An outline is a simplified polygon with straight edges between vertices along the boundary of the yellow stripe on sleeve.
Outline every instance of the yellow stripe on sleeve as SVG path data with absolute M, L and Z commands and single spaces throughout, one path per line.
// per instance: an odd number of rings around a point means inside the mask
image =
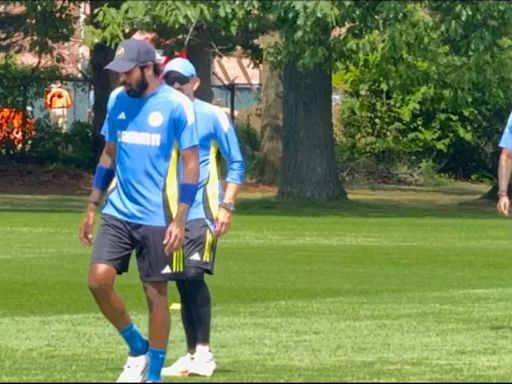
M 178 171 L 179 153 L 178 148 L 176 143 L 172 150 L 171 157 L 167 174 L 165 182 L 165 194 L 171 219 L 175 217 L 178 209 L 178 186 L 179 182 L 178 177 Z
M 206 193 L 208 201 L 208 205 L 214 218 L 216 218 L 218 214 L 219 208 L 219 204 L 220 186 L 218 156 L 217 158 L 218 150 L 218 144 L 214 141 L 212 141 L 209 158 L 209 176 L 208 181 L 206 187 Z

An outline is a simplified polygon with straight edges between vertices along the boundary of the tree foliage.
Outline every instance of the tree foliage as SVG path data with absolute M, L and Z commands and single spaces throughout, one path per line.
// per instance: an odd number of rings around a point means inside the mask
M 66 42 L 70 40 L 74 33 L 78 14 L 77 10 L 79 1 L 75 0 L 62 1 L 46 0 L 39 1 L 28 0 L 24 1 L 1 1 L 0 10 L 0 51 L 11 54 L 20 52 L 25 49 L 40 56 L 54 53 L 55 43 Z M 56 57 L 57 62 L 60 57 Z
M 30 100 L 39 98 L 49 79 L 59 77 L 59 69 L 57 65 L 63 58 L 55 53 L 55 44 L 69 41 L 74 33 L 78 16 L 78 1 L 66 1 L 60 2 L 47 0 L 41 1 L 30 1 L 3 1 L 0 7 L 0 54 L 2 61 L 0 65 L 0 106 L 25 110 Z M 52 55 L 56 65 L 43 67 L 37 64 L 31 67 L 21 65 L 17 59 L 16 55 L 24 52 L 31 52 L 40 58 L 44 55 Z
M 236 0 L 232 1 L 226 0 L 201 2 L 189 0 L 181 1 L 164 1 L 160 2 L 146 1 L 124 1 L 118 9 L 106 5 L 98 10 L 97 17 L 99 28 L 89 28 L 89 35 L 92 42 L 104 42 L 110 45 L 114 45 L 123 39 L 130 37 L 138 30 L 157 32 L 159 39 L 157 45 L 160 44 L 166 54 L 182 49 L 199 38 L 199 32 L 206 30 L 212 44 L 219 51 L 231 50 L 238 45 L 246 48 L 252 52 L 258 52 L 258 48 L 253 40 L 257 35 L 259 27 L 252 19 L 251 15 L 256 11 L 257 2 Z
M 512 81 L 511 60 L 511 37 L 512 6 L 502 2 L 447 2 L 426 1 L 422 2 L 366 2 L 353 15 L 354 25 L 341 48 L 336 78 L 336 83 L 347 96 L 341 108 L 342 144 L 345 151 L 355 157 L 373 156 L 382 161 L 407 161 L 411 163 L 432 159 L 439 169 L 459 177 L 489 176 L 494 172 L 497 138 L 503 127 L 509 110 L 508 89 Z

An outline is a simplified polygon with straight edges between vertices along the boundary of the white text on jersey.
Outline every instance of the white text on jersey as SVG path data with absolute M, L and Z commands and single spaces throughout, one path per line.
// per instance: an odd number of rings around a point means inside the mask
M 159 146 L 161 142 L 161 134 L 157 133 L 142 132 L 134 131 L 119 131 L 118 134 L 118 141 L 124 143 L 131 144 L 135 144 L 149 146 Z

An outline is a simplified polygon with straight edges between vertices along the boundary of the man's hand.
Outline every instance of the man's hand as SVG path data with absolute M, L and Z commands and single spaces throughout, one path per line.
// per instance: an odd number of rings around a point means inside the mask
M 499 198 L 497 205 L 497 207 L 498 213 L 504 215 L 504 216 L 508 216 L 510 203 L 508 196 L 504 195 Z
M 170 254 L 182 246 L 185 234 L 185 220 L 181 219 L 182 220 L 174 220 L 167 228 L 163 242 L 164 246 L 164 249 L 167 254 Z
M 217 219 L 215 225 L 215 234 L 219 237 L 225 234 L 229 231 L 231 225 L 232 213 L 228 210 L 224 208 L 221 207 L 219 210 Z
M 93 204 L 92 207 L 89 206 L 83 218 L 79 231 L 79 236 L 81 243 L 85 246 L 91 246 L 93 243 L 93 236 L 92 234 L 95 222 L 96 212 L 96 208 Z

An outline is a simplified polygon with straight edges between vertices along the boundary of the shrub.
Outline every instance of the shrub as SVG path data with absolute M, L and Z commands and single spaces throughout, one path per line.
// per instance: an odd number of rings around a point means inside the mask
M 73 123 L 69 131 L 62 132 L 60 128 L 42 119 L 37 119 L 35 133 L 20 146 L 15 147 L 11 141 L 7 140 L 0 141 L 0 150 L 2 154 L 2 163 L 35 164 L 46 166 L 58 166 L 71 167 L 89 171 L 93 169 L 97 161 L 97 151 L 94 149 L 101 145 L 101 139 L 94 134 L 92 124 L 85 122 L 78 121 Z

